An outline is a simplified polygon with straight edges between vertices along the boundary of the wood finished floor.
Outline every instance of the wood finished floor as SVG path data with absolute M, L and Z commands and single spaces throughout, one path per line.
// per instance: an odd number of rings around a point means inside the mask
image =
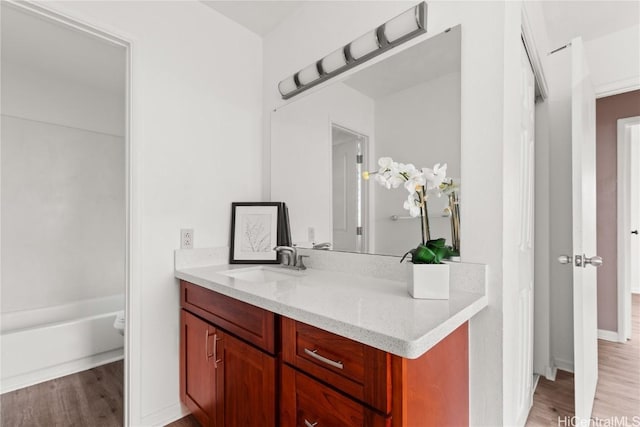
M 598 426 L 616 425 L 640 426 L 640 295 L 635 294 L 633 298 L 632 329 L 632 339 L 626 343 L 616 343 L 602 340 L 598 341 L 599 363 L 599 376 L 592 416 L 596 421 L 591 424 Z M 527 422 L 527 426 L 559 426 L 558 420 L 574 416 L 574 380 L 572 374 L 559 370 L 555 382 L 541 378 L 534 396 L 534 403 Z
M 123 425 L 123 382 L 124 376 L 123 361 L 118 361 L 88 370 L 0 395 L 0 427 L 118 427 Z
M 187 416 L 167 425 L 167 426 L 164 427 L 201 427 L 193 415 L 189 415 Z

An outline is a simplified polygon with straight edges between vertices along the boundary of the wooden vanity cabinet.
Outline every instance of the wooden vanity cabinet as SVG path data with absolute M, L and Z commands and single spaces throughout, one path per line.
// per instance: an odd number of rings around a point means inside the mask
M 276 425 L 277 410 L 276 391 L 276 357 L 264 349 L 275 349 L 273 323 L 274 314 L 183 281 L 180 288 L 182 293 L 180 360 L 180 385 L 181 399 L 203 427 L 222 427 L 227 426 L 250 427 L 258 425 L 270 427 Z M 216 318 L 229 327 L 249 337 L 251 343 L 208 321 L 212 318 Z M 194 294 L 201 296 L 203 291 L 207 297 L 201 301 L 193 298 Z M 215 308 L 221 300 L 224 308 L 218 312 Z M 255 348 L 255 342 L 262 343 L 262 348 Z M 206 320 L 198 316 L 204 310 Z M 267 326 L 263 325 L 258 319 L 266 320 Z M 202 307 L 213 308 L 211 312 Z M 194 314 L 191 310 L 199 312 Z
M 308 426 L 332 426 L 393 427 L 468 426 L 468 333 L 467 322 L 461 326 L 420 357 L 412 360 L 393 355 L 291 319 L 282 318 L 282 358 L 291 368 L 285 365 L 282 370 L 281 413 L 281 427 Z
M 469 424 L 468 353 L 468 324 L 464 323 L 417 359 L 405 359 L 291 319 L 278 317 L 273 313 L 187 282 L 181 281 L 181 398 L 203 427 L 246 426 L 317 427 L 395 427 L 464 426 Z

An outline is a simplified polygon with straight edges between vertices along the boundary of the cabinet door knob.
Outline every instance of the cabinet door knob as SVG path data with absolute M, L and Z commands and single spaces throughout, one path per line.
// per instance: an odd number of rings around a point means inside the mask
M 306 418 L 304 421 L 306 427 L 314 427 L 318 425 L 318 423 L 317 421 L 313 423 L 309 422 Z
M 631 231 L 631 235 L 632 234 L 638 235 L 638 230 L 635 230 Z

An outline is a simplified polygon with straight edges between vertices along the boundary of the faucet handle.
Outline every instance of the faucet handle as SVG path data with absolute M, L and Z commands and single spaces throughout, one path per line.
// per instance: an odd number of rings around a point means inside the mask
M 305 264 L 304 263 L 304 258 L 309 258 L 309 256 L 307 255 L 298 255 L 296 265 L 297 268 L 301 270 L 305 270 L 307 268 Z

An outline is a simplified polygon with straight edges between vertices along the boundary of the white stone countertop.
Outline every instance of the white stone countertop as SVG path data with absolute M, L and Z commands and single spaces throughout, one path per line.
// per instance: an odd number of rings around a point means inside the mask
M 310 268 L 300 273 L 293 273 L 290 279 L 263 283 L 250 282 L 227 276 L 219 273 L 235 269 L 246 269 L 249 265 L 221 265 L 194 267 L 177 267 L 175 277 L 253 305 L 399 356 L 411 359 L 418 358 L 457 328 L 488 305 L 486 293 L 463 291 L 451 286 L 450 298 L 446 300 L 427 300 L 413 299 L 408 293 L 404 282 L 349 273 Z M 266 268 L 280 269 L 275 266 Z

